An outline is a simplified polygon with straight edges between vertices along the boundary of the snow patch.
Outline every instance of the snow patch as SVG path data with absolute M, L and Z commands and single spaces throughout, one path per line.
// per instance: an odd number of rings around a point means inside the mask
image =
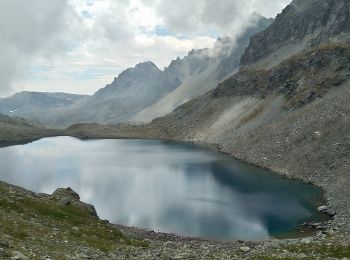
M 15 110 L 10 110 L 9 113 L 14 113 L 18 111 L 18 109 L 13 109 Z

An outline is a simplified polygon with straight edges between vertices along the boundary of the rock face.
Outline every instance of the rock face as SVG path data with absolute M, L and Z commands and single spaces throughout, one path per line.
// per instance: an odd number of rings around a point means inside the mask
M 288 109 L 298 108 L 315 100 L 325 95 L 330 89 L 338 87 L 345 83 L 350 77 L 350 65 L 349 61 L 350 53 L 349 45 L 332 43 L 334 44 L 330 44 L 322 45 L 303 52 L 283 62 L 276 67 L 268 71 L 260 70 L 243 70 L 223 82 L 214 90 L 213 95 L 216 97 L 222 96 L 243 95 L 251 95 L 257 97 L 264 97 L 273 93 L 279 93 L 285 96 L 286 102 L 284 106 Z
M 348 42 L 350 39 L 350 2 L 346 0 L 294 0 L 288 7 L 284 9 L 282 13 L 278 15 L 273 23 L 264 31 L 253 37 L 249 45 L 241 59 L 241 65 L 246 66 L 267 57 L 281 48 L 286 48 L 282 51 L 287 53 L 297 51 L 323 43 L 330 42 Z M 300 44 L 300 46 L 294 50 L 291 46 Z

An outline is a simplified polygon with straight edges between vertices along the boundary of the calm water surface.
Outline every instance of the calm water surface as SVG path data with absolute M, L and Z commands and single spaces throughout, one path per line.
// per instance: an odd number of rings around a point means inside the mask
M 114 223 L 140 227 L 160 231 L 207 238 L 228 239 L 263 239 L 294 230 L 299 224 L 316 216 L 316 207 L 321 201 L 321 190 L 317 187 L 286 179 L 262 169 L 247 165 L 205 148 L 186 144 L 152 140 L 107 140 L 83 141 L 69 137 L 57 137 L 45 139 L 25 145 L 0 148 L 0 179 L 7 182 L 38 192 L 51 193 L 58 187 L 71 187 L 80 194 L 82 201 L 93 204 L 102 219 L 107 219 Z

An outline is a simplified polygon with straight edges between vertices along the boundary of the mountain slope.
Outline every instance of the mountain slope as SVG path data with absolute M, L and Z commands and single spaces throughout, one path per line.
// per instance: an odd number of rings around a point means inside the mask
M 167 92 L 167 86 L 160 85 L 159 78 L 162 72 L 151 62 L 146 62 L 137 65 L 135 68 L 130 68 L 120 74 L 113 82 L 81 102 L 76 103 L 53 116 L 53 119 L 50 123 L 54 125 L 64 125 L 66 126 L 76 122 L 97 122 L 104 123 L 122 118 L 128 117 L 129 113 L 132 113 L 150 104 L 155 99 Z
M 186 58 L 174 60 L 169 66 L 162 71 L 158 69 L 156 65 L 151 62 L 140 63 L 134 68 L 130 68 L 123 72 L 110 84 L 96 92 L 93 96 L 87 98 L 82 101 L 72 105 L 63 110 L 57 111 L 52 116 L 51 124 L 58 126 L 68 126 L 74 123 L 84 122 L 85 123 L 116 123 L 126 121 L 135 114 L 178 87 L 184 80 L 193 74 L 205 70 L 208 65 L 212 62 L 212 58 L 207 55 L 207 50 L 192 50 Z
M 259 15 L 255 14 L 251 18 L 251 26 L 247 28 L 243 34 L 239 36 L 237 40 L 233 43 L 231 38 L 219 38 L 212 52 L 219 53 L 204 69 L 191 74 L 183 81 L 181 85 L 165 96 L 133 117 L 132 117 L 131 121 L 142 122 L 148 122 L 155 118 L 168 114 L 177 107 L 194 98 L 199 96 L 216 87 L 219 82 L 229 75 L 235 72 L 238 68 L 240 64 L 240 58 L 249 43 L 250 37 L 263 30 L 271 24 L 273 20 L 271 19 L 267 19 Z

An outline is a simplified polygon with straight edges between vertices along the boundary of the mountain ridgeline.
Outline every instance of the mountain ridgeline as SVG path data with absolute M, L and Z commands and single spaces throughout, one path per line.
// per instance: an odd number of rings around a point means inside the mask
M 0 112 L 12 116 L 19 116 L 31 120 L 37 120 L 55 127 L 65 127 L 75 123 L 116 123 L 129 121 L 146 122 L 170 112 L 180 105 L 216 87 L 220 80 L 233 73 L 238 69 L 240 57 L 249 43 L 250 37 L 266 28 L 272 23 L 272 19 L 268 19 L 255 14 L 251 18 L 250 24 L 242 34 L 235 40 L 228 38 L 219 38 L 213 49 L 192 50 L 183 58 L 178 58 L 172 61 L 169 66 L 162 71 L 152 62 L 144 62 L 124 71 L 109 84 L 91 96 L 68 95 L 64 96 L 52 93 L 23 92 L 6 99 L 0 99 Z
M 149 61 L 136 65 L 134 68 L 130 68 L 123 72 L 110 84 L 96 92 L 93 96 L 87 98 L 80 103 L 68 108 L 64 114 L 58 116 L 54 124 L 68 126 L 74 123 L 85 122 L 92 123 L 92 122 L 103 123 L 115 123 L 127 121 L 135 114 L 153 103 L 175 89 L 188 77 L 194 73 L 204 70 L 212 62 L 212 58 L 206 55 L 207 50 L 193 50 L 185 58 L 172 61 L 170 65 L 162 71 L 153 63 Z

